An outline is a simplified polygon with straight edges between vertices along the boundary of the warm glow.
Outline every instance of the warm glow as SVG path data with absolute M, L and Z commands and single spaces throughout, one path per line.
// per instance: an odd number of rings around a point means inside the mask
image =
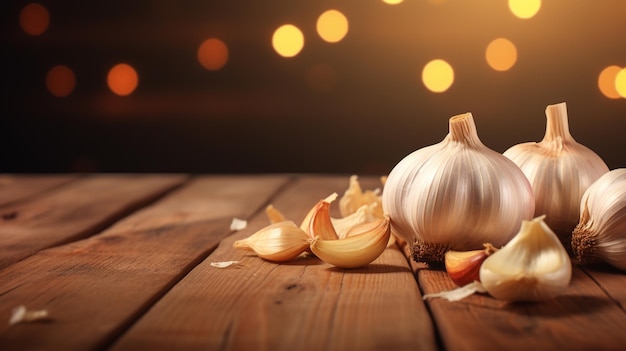
M 306 82 L 309 88 L 313 91 L 319 93 L 328 93 L 334 90 L 336 83 L 336 74 L 333 68 L 327 64 L 321 63 L 317 63 L 312 66 L 307 70 L 306 75 Z
M 318 17 L 316 29 L 318 33 L 323 40 L 333 43 L 340 41 L 344 38 L 348 31 L 348 20 L 342 13 L 336 10 L 328 10 Z
M 488 44 L 485 55 L 487 62 L 492 69 L 499 71 L 507 71 L 517 62 L 517 50 L 514 44 L 510 41 L 504 38 L 497 38 Z
M 131 94 L 136 88 L 138 84 L 138 77 L 137 73 L 133 67 L 125 63 L 121 63 L 114 66 L 109 72 L 107 78 L 107 82 L 110 89 L 116 94 L 121 96 L 125 96 Z
M 514 15 L 522 19 L 527 19 L 532 17 L 540 10 L 541 6 L 541 0 L 509 0 L 508 2 L 509 8 Z
M 616 88 L 616 79 L 617 75 L 622 69 L 621 67 L 615 65 L 609 66 L 602 70 L 598 77 L 598 87 L 602 94 L 609 98 L 613 99 L 617 99 L 621 97 L 619 93 Z
M 302 32 L 295 25 L 287 24 L 278 28 L 274 33 L 272 39 L 272 43 L 273 47 L 278 54 L 284 57 L 294 57 L 301 51 L 304 45 L 304 38 Z
M 38 3 L 32 3 L 25 6 L 20 13 L 19 20 L 20 26 L 27 34 L 35 36 L 39 35 L 45 32 L 49 25 L 49 13 L 47 9 L 42 5 Z
M 436 59 L 431 61 L 424 66 L 422 73 L 422 82 L 428 89 L 434 92 L 444 92 L 454 83 L 454 72 L 450 64 L 445 61 L 440 59 Z
M 385 3 L 393 5 L 398 4 L 403 2 L 403 0 L 381 0 Z
M 626 68 L 622 68 L 617 74 L 615 78 L 615 82 L 614 85 L 618 94 L 623 98 L 626 98 Z
M 71 94 L 71 93 L 75 87 L 76 82 L 74 73 L 71 69 L 66 66 L 62 65 L 57 65 L 48 71 L 46 78 L 46 86 L 48 90 L 53 96 L 60 97 L 65 97 Z
M 206 40 L 199 46 L 197 54 L 197 58 L 199 62 L 205 69 L 213 71 L 219 70 L 227 63 L 229 55 L 228 49 L 226 45 L 219 39 L 212 38 Z

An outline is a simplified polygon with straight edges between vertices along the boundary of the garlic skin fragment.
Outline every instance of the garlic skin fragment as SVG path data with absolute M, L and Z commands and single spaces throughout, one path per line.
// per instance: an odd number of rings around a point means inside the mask
M 544 221 L 544 215 L 528 221 L 523 221 L 519 232 L 503 247 L 488 257 L 481 266 L 480 273 L 480 281 L 488 293 L 495 298 L 508 301 L 539 301 L 551 299 L 562 293 L 567 287 L 571 279 L 571 262 L 568 254 L 557 236 Z
M 267 260 L 277 262 L 283 262 L 292 260 L 308 249 L 310 240 L 308 234 L 301 229 L 291 220 L 272 224 L 261 229 L 245 239 L 235 241 L 233 245 L 234 248 L 253 251 L 260 257 Z
M 600 260 L 626 272 L 626 168 L 619 168 L 606 173 L 593 183 L 585 192 L 582 197 L 580 207 L 580 219 L 572 234 L 572 250 L 577 259 L 583 264 Z
M 384 216 L 381 201 L 380 189 L 369 190 L 363 191 L 358 180 L 358 175 L 352 175 L 349 180 L 349 186 L 339 201 L 339 208 L 342 217 L 346 217 L 356 212 L 365 205 L 371 206 L 372 213 L 375 218 L 383 218 Z M 381 183 L 384 184 L 383 179 L 381 179 Z
M 413 245 L 413 258 L 417 261 L 443 261 L 445 252 L 449 250 L 465 251 L 481 249 L 486 241 L 497 247 L 504 245 L 518 230 L 522 220 L 532 218 L 534 211 L 534 196 L 529 182 L 518 166 L 501 154 L 486 147 L 479 139 L 472 114 L 466 113 L 449 118 L 450 133 L 439 143 L 422 148 L 408 155 L 393 168 L 386 181 L 382 195 L 384 213 L 391 218 L 392 232 Z
M 515 145 L 506 150 L 503 154 L 519 166 L 530 181 L 535 197 L 535 216 L 546 214 L 546 222 L 557 234 L 565 246 L 570 247 L 571 234 L 579 219 L 580 200 L 585 190 L 598 178 L 609 171 L 604 161 L 594 152 L 583 145 L 576 142 L 570 133 L 569 129 L 566 102 L 547 106 L 545 113 L 547 121 L 544 139 L 539 142 L 528 142 Z

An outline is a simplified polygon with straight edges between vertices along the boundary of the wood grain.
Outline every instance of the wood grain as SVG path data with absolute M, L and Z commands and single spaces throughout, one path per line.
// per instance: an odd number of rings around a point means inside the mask
M 261 209 L 275 192 L 288 181 L 288 177 L 259 177 L 250 182 L 242 182 L 226 177 L 200 178 L 140 213 L 142 220 L 150 217 L 150 211 L 163 215 L 162 206 L 175 209 L 177 202 L 183 210 L 190 203 L 202 203 L 202 198 L 206 196 L 203 215 L 196 213 L 193 221 L 178 225 L 136 227 L 123 231 L 118 227 L 87 239 L 43 251 L 0 271 L 0 315 L 8 317 L 12 308 L 22 304 L 32 309 L 48 309 L 52 320 L 46 323 L 20 324 L 10 327 L 0 322 L 0 344 L 3 350 L 43 349 L 52 345 L 61 350 L 90 350 L 105 347 L 131 324 L 216 246 L 222 238 L 231 232 L 229 226 L 234 216 L 241 216 L 245 219 Z M 211 194 L 228 188 L 230 196 L 221 198 L 219 203 L 211 202 Z M 163 219 L 161 223 L 172 223 L 181 213 L 175 213 L 170 220 Z M 131 215 L 127 221 L 134 222 Z
M 265 261 L 248 252 L 233 250 L 232 245 L 234 240 L 246 237 L 267 224 L 269 220 L 261 213 L 253 219 L 247 229 L 225 239 L 218 249 L 181 281 L 113 346 L 113 350 L 134 350 L 144 347 L 153 350 L 177 349 L 192 350 L 404 350 L 435 350 L 436 346 L 431 322 L 423 304 L 412 272 L 404 255 L 396 248 L 390 248 L 377 260 L 365 268 L 348 270 L 334 268 L 310 256 L 305 256 L 288 263 L 278 264 Z M 333 177 L 324 179 L 301 179 L 284 190 L 274 203 L 275 207 L 281 209 L 287 218 L 299 222 L 315 203 L 335 191 L 341 194 L 347 187 L 347 177 Z M 210 266 L 211 261 L 222 261 L 237 260 L 241 263 L 223 270 Z M 363 181 L 364 185 L 378 183 Z
M 55 188 L 29 201 L 10 204 L 2 208 L 4 215 L 0 221 L 0 269 L 8 266 L 43 249 L 89 236 L 101 230 L 131 212 L 152 201 L 183 182 L 186 177 L 179 175 L 108 175 L 87 177 L 76 181 L 69 186 Z
M 54 175 L 32 175 L 28 174 L 24 175 L 0 174 L 0 214 L 11 216 L 9 212 L 2 210 L 2 207 L 17 201 L 24 200 L 41 193 L 50 190 L 68 183 L 79 178 L 81 176 L 68 174 Z

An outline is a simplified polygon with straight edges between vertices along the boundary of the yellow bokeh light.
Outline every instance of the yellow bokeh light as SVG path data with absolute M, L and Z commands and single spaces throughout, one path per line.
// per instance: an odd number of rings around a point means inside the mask
M 130 94 L 137 88 L 138 82 L 138 75 L 133 67 L 125 63 L 120 63 L 111 68 L 108 74 L 107 79 L 107 83 L 111 91 L 120 96 L 126 96 Z
M 40 35 L 46 31 L 49 25 L 49 13 L 46 7 L 38 3 L 32 3 L 27 5 L 21 10 L 19 18 L 19 23 L 21 28 L 28 34 L 34 36 Z
M 422 70 L 422 83 L 430 90 L 437 93 L 444 92 L 450 88 L 454 81 L 454 72 L 452 66 L 447 62 L 441 59 L 436 59 L 427 63 Z
M 278 28 L 274 33 L 272 39 L 272 44 L 275 51 L 280 55 L 284 57 L 294 57 L 304 48 L 304 37 L 300 29 L 293 25 L 289 24 L 285 24 Z
M 403 2 L 403 0 L 381 0 L 385 3 L 393 5 L 398 4 Z
M 488 44 L 485 54 L 486 60 L 490 67 L 497 71 L 507 71 L 517 62 L 517 50 L 514 44 L 510 41 L 504 38 L 497 38 Z
M 65 97 L 71 94 L 75 87 L 76 82 L 74 73 L 69 67 L 62 65 L 57 65 L 49 70 L 46 76 L 46 86 L 48 90 L 53 96 L 58 97 Z
M 197 53 L 197 58 L 200 64 L 206 69 L 212 71 L 220 70 L 228 61 L 229 54 L 227 46 L 220 40 L 215 38 L 211 38 L 204 41 L 199 47 Z
M 622 98 L 626 98 L 626 68 L 622 68 L 617 74 L 615 78 L 614 85 L 617 92 Z
M 316 26 L 317 32 L 323 40 L 333 43 L 338 42 L 344 38 L 348 31 L 348 20 L 342 13 L 336 10 L 328 10 L 319 16 Z
M 622 69 L 621 67 L 615 65 L 606 67 L 602 70 L 598 77 L 598 87 L 602 94 L 607 97 L 613 99 L 617 99 L 621 97 L 619 92 L 617 90 L 616 83 L 616 79 L 617 75 Z
M 541 0 L 509 0 L 508 3 L 509 8 L 514 15 L 519 18 L 523 19 L 527 19 L 532 17 L 540 10 L 541 6 Z

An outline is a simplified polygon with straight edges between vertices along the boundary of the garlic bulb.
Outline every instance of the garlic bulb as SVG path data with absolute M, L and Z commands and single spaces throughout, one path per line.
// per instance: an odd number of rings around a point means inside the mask
M 581 214 L 579 223 L 574 230 L 572 236 L 572 249 L 577 258 L 583 263 L 599 260 L 606 262 L 617 268 L 626 271 L 626 168 L 612 170 L 602 176 L 588 188 L 581 199 L 580 210 Z
M 443 261 L 446 250 L 468 251 L 481 248 L 486 241 L 497 247 L 506 243 L 518 230 L 522 220 L 532 218 L 534 211 L 534 200 L 531 186 L 522 172 L 511 160 L 485 146 L 479 139 L 472 113 L 453 116 L 449 121 L 450 132 L 442 142 L 416 150 L 400 161 L 389 174 L 382 193 L 383 210 L 391 219 L 393 233 L 413 244 L 413 258 L 417 261 Z
M 569 130 L 566 103 L 555 104 L 546 107 L 547 124 L 544 138 L 539 143 L 529 142 L 514 145 L 503 153 L 520 167 L 531 183 L 535 197 L 535 216 L 546 215 L 546 222 L 557 234 L 565 246 L 569 247 L 573 228 L 578 223 L 580 202 L 583 193 L 592 183 L 609 170 L 606 164 L 596 153 L 575 141 Z
M 488 257 L 480 267 L 480 281 L 489 294 L 496 298 L 509 301 L 536 301 L 550 299 L 560 294 L 569 284 L 571 277 L 571 262 L 568 254 L 557 236 L 544 221 L 544 215 L 529 221 L 523 221 L 519 232 L 503 247 Z

